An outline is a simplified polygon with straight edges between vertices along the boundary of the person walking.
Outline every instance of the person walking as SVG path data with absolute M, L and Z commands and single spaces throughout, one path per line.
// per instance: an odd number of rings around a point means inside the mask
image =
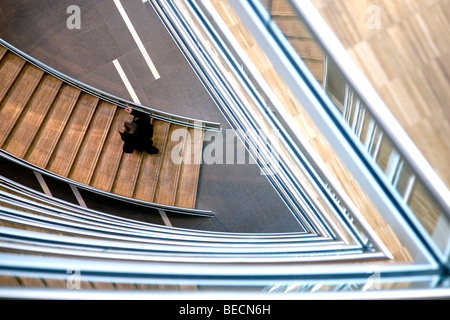
M 134 116 L 132 121 L 126 121 L 124 124 L 124 131 L 119 133 L 123 142 L 124 142 L 123 149 L 124 153 L 132 153 L 134 150 L 147 152 L 149 154 L 158 154 L 160 150 L 153 145 L 152 137 L 153 135 L 153 126 L 150 121 L 150 115 L 141 111 L 133 109 L 127 104 L 127 108 L 124 109 L 124 111 Z

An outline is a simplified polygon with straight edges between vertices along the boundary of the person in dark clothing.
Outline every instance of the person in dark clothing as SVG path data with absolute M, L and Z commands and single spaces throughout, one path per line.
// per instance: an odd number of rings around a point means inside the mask
M 124 143 L 123 148 L 124 153 L 131 153 L 135 150 L 148 152 L 146 153 L 150 154 L 155 154 L 159 153 L 159 149 L 154 146 L 152 140 L 153 130 L 153 126 L 150 122 L 150 116 L 143 112 L 137 110 L 133 110 L 130 106 L 127 105 L 126 112 L 134 116 L 133 121 L 128 121 L 124 123 L 124 132 L 119 132 L 121 138 Z

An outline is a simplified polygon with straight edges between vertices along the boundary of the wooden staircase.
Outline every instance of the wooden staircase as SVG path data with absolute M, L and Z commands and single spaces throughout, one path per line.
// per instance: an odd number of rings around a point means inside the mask
M 269 1 L 265 1 L 266 8 L 270 14 L 272 19 L 288 40 L 294 49 L 304 62 L 319 83 L 322 85 L 324 78 L 324 53 L 305 25 L 293 10 L 289 3 L 285 0 L 273 0 Z
M 154 127 L 153 144 L 161 151 L 156 155 L 150 155 L 144 152 L 123 153 L 122 149 L 123 143 L 118 132 L 123 130 L 123 122 L 132 118 L 123 108 L 85 92 L 47 73 L 0 45 L 0 148 L 5 151 L 23 160 L 60 176 L 99 190 L 142 201 L 184 208 L 195 209 L 198 180 L 202 154 L 203 130 L 170 123 L 165 121 L 152 119 Z

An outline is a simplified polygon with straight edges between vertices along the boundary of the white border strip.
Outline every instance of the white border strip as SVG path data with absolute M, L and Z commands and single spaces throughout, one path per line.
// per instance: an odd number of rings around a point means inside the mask
M 166 226 L 172 227 L 172 225 L 165 211 L 164 211 L 160 209 L 158 209 L 158 211 L 160 214 Z
M 136 103 L 141 104 L 141 103 L 138 97 L 126 75 L 122 67 L 117 59 L 116 58 L 113 62 L 113 63 L 116 68 L 116 69 L 125 85 L 128 91 L 131 96 L 132 100 Z
M 33 171 L 41 187 L 46 195 L 53 197 L 53 196 L 44 179 L 40 172 L 34 171 Z
M 87 208 L 87 206 L 79 191 L 77 187 L 71 184 L 70 185 L 70 186 L 80 206 Z
M 155 79 L 159 79 L 161 77 L 160 76 L 149 55 L 145 48 L 145 47 L 137 33 L 132 23 L 119 0 L 114 0 L 114 2 L 129 30 L 139 49 L 151 71 Z

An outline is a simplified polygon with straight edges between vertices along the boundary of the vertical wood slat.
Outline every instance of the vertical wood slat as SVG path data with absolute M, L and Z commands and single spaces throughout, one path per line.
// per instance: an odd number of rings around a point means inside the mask
M 115 115 L 117 110 L 117 107 L 110 104 L 110 103 L 101 101 L 91 122 L 96 124 L 90 127 L 75 159 L 68 177 L 71 179 L 84 184 L 88 184 L 91 178 L 102 149 L 111 127 Z
M 17 123 L 2 147 L 4 149 L 17 157 L 22 158 L 42 123 L 42 122 L 51 106 L 62 84 L 62 81 L 49 75 L 45 75 L 36 93 L 30 102 L 24 113 Z
M 81 144 L 89 125 L 95 126 L 95 123 L 90 123 L 93 114 L 99 100 L 97 97 L 87 94 L 81 94 L 68 122 L 63 133 L 62 133 L 57 145 L 46 168 L 51 171 L 62 176 L 67 177 L 68 174 L 79 147 Z
M 137 182 L 134 192 L 134 198 L 146 201 L 153 201 L 161 166 L 162 158 L 168 139 L 170 123 L 157 120 L 153 120 L 154 131 L 153 132 L 153 145 L 160 150 L 157 155 L 152 155 L 144 154 L 140 173 L 140 177 Z
M 154 202 L 172 206 L 174 202 L 174 197 L 176 190 L 180 166 L 181 166 L 182 154 L 184 147 L 184 137 L 186 133 L 186 129 L 182 126 L 171 124 L 168 135 L 168 140 L 164 152 L 157 184 L 156 186 Z M 181 137 L 181 140 L 176 140 Z
M 110 192 L 114 182 L 115 175 L 117 171 L 123 151 L 122 149 L 123 143 L 118 132 L 123 130 L 123 124 L 125 121 L 130 119 L 130 115 L 124 112 L 122 109 L 118 108 L 112 124 L 111 129 L 109 132 L 97 163 L 89 185 L 104 191 Z
M 53 107 L 48 114 L 46 120 L 41 127 L 27 153 L 24 159 L 44 169 L 62 133 L 76 103 L 80 95 L 80 90 L 65 84 L 61 89 Z
M 20 73 L 22 69 L 25 65 L 25 61 L 19 57 L 12 53 L 7 52 L 9 53 L 5 54 L 1 61 L 0 68 L 0 101 L 2 101 L 10 88 Z
M 27 64 L 23 69 L 22 73 L 13 84 L 8 93 L 3 99 L 0 104 L 0 118 L 2 122 L 0 129 L 0 146 L 5 141 L 9 133 L 27 105 L 28 102 L 31 98 L 43 76 L 44 72 L 33 65 Z
M 187 133 L 186 144 L 182 165 L 177 191 L 176 199 L 174 205 L 180 207 L 195 208 L 199 175 L 200 175 L 200 169 L 202 161 L 202 155 L 204 131 L 200 129 L 189 128 Z

